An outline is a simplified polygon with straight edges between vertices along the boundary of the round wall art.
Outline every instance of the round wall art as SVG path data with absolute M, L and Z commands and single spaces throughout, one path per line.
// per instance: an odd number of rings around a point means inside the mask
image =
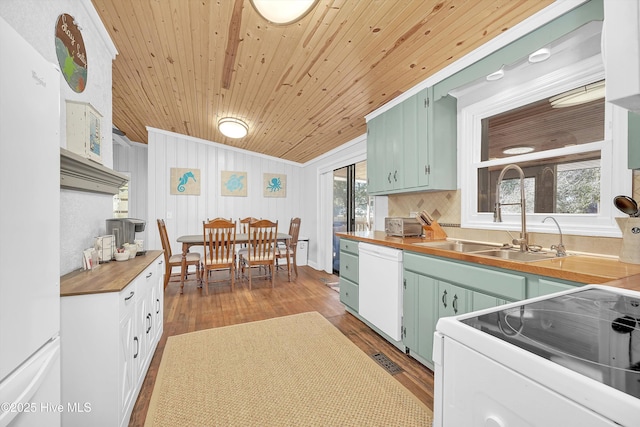
M 70 14 L 61 14 L 57 20 L 55 32 L 55 45 L 58 62 L 62 73 L 66 81 L 74 92 L 80 93 L 84 91 L 86 85 L 88 65 L 85 46 L 80 29 L 75 20 Z

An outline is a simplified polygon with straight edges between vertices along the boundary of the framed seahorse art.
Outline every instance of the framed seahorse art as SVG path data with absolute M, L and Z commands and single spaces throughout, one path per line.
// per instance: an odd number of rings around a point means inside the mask
M 286 197 L 286 175 L 282 174 L 263 173 L 263 197 L 280 197 L 282 198 Z
M 170 168 L 170 195 L 200 195 L 200 170 L 192 168 Z

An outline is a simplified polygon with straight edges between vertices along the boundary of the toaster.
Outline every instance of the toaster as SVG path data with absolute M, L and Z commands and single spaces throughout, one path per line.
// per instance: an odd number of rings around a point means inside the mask
M 423 230 L 421 225 L 417 219 L 409 217 L 385 217 L 385 232 L 387 236 L 397 236 L 401 237 L 416 236 L 420 236 Z

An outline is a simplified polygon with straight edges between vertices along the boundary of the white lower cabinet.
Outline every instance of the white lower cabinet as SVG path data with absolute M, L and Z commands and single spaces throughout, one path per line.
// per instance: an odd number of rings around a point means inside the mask
M 127 426 L 134 405 L 163 329 L 163 259 L 161 255 L 120 292 L 111 292 L 61 297 L 62 377 L 62 400 L 65 410 L 62 415 L 62 425 L 67 426 Z

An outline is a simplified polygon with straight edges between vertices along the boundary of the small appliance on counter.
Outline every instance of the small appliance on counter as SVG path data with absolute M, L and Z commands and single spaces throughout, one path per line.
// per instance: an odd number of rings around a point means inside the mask
M 135 239 L 136 241 L 135 233 L 144 231 L 145 229 L 146 222 L 140 219 L 128 218 L 111 218 L 106 220 L 106 230 L 107 234 L 112 234 L 115 236 L 116 248 L 122 248 L 125 243 L 132 244 L 136 244 Z
M 412 236 L 420 236 L 423 230 L 421 225 L 416 218 L 404 217 L 385 217 L 385 232 L 387 236 L 407 237 Z

